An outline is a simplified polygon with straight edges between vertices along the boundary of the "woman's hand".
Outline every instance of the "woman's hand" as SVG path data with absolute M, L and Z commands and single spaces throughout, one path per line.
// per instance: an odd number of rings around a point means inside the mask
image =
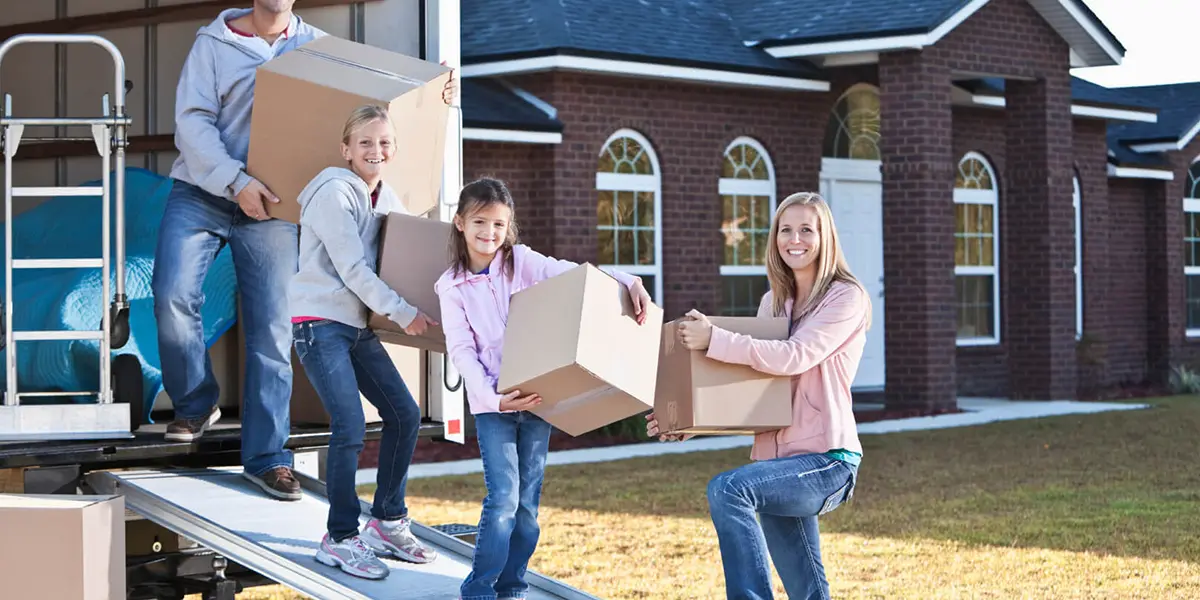
M 685 349 L 692 350 L 706 350 L 711 342 L 712 330 L 712 325 L 708 318 L 697 310 L 693 309 L 686 314 L 692 320 L 681 320 L 678 325 L 680 339 Z
M 654 413 L 652 412 L 645 416 L 647 423 L 647 437 L 653 437 L 657 436 L 660 441 L 684 441 L 694 436 L 691 434 L 660 434 L 659 426 Z
M 640 278 L 634 278 L 634 282 L 628 289 L 633 306 L 637 323 L 641 325 L 645 323 L 647 309 L 651 303 L 651 299 Z
M 514 390 L 501 397 L 499 404 L 499 410 L 502 412 L 512 412 L 529 410 L 541 404 L 542 400 L 538 394 L 530 394 L 520 398 L 520 390 Z

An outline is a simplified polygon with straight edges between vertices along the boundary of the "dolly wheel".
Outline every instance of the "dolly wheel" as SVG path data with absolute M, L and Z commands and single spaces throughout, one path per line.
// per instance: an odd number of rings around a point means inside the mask
M 136 431 L 143 422 L 144 418 L 143 382 L 140 362 L 135 355 L 127 354 L 120 354 L 113 358 L 111 369 L 112 387 L 114 402 L 129 405 L 131 431 Z

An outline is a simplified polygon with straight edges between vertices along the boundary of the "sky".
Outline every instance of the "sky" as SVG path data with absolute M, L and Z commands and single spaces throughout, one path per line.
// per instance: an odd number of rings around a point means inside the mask
M 1200 0 L 1084 0 L 1088 7 L 1100 18 L 1127 50 L 1121 65 L 1113 67 L 1104 67 L 1072 70 L 1073 75 L 1109 87 L 1122 87 L 1200 81 Z

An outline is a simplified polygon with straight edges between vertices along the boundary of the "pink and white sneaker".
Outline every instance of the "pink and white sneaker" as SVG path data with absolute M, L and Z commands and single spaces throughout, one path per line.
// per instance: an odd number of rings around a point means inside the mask
M 326 533 L 315 556 L 316 561 L 328 566 L 340 568 L 344 572 L 360 578 L 376 580 L 385 578 L 389 573 L 389 569 L 362 540 L 362 536 L 355 536 L 335 544 Z
M 394 521 L 382 521 L 378 519 L 371 519 L 365 526 L 360 535 L 361 539 L 375 552 L 380 555 L 389 555 L 398 559 L 414 563 L 425 564 L 434 561 L 437 557 L 436 551 L 420 542 L 411 531 L 411 520 L 407 517 Z

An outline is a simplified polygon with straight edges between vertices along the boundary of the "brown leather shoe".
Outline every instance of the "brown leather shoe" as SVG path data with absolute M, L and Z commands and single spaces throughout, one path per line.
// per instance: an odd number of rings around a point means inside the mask
M 254 483 L 270 496 L 281 500 L 296 501 L 302 499 L 302 494 L 300 484 L 289 467 L 281 466 L 272 469 L 260 475 L 254 475 L 243 470 L 243 476 Z

